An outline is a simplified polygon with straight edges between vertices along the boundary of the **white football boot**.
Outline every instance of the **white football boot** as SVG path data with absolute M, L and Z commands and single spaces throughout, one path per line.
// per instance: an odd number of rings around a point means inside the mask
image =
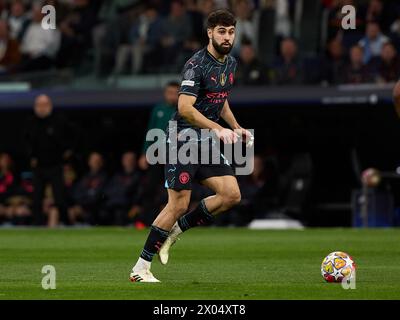
M 179 240 L 178 236 L 182 233 L 182 231 L 179 226 L 177 222 L 176 222 L 172 228 L 167 239 L 165 241 L 161 247 L 158 253 L 158 257 L 160 262 L 162 265 L 166 265 L 168 263 L 169 255 L 169 251 L 172 245 L 178 240 Z
M 141 282 L 156 283 L 160 282 L 159 280 L 154 277 L 150 270 L 146 269 L 141 269 L 143 270 L 136 270 L 138 271 L 132 270 L 132 271 L 130 275 L 130 281 L 133 282 Z

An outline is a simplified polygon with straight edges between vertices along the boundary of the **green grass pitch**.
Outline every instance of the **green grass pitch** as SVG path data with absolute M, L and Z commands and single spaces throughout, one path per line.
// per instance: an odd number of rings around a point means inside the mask
M 204 228 L 191 230 L 184 234 L 173 248 L 168 266 L 163 266 L 155 259 L 151 271 L 163 282 L 159 284 L 130 283 L 128 279 L 131 267 L 140 252 L 147 235 L 147 230 L 138 231 L 131 228 L 90 228 L 86 229 L 0 229 L 0 299 L 163 299 L 247 299 L 251 300 L 266 299 L 400 299 L 400 229 L 308 229 L 301 231 L 279 231 L 224 228 Z M 357 264 L 356 290 L 344 290 L 340 284 L 325 283 L 320 273 L 320 265 L 325 255 L 337 249 L 351 254 Z M 41 286 L 42 276 L 41 270 L 44 265 L 53 265 L 56 270 L 56 290 L 43 290 Z

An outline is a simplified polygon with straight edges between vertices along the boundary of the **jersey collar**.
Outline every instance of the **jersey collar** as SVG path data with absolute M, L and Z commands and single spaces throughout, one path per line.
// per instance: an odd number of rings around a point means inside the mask
M 221 62 L 214 57 L 208 50 L 209 49 L 205 48 L 207 55 L 215 62 L 220 65 L 224 65 L 226 64 L 228 59 L 228 55 L 226 55 L 226 57 L 224 61 L 225 62 Z

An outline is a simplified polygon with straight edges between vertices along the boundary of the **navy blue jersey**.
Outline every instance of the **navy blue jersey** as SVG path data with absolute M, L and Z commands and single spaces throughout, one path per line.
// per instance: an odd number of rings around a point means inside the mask
M 235 58 L 229 55 L 226 57 L 224 62 L 220 62 L 208 52 L 206 47 L 193 55 L 186 63 L 182 72 L 182 81 L 179 93 L 197 97 L 194 107 L 207 118 L 215 122 L 219 120 L 222 109 L 233 85 L 237 63 Z M 187 122 L 177 111 L 171 119 L 177 121 L 177 131 L 179 132 L 183 129 L 188 128 L 192 128 L 199 131 L 200 129 Z

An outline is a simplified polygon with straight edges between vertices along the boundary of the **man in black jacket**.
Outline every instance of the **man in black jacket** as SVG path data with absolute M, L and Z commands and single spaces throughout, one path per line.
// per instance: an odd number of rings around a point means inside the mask
M 55 204 L 61 219 L 64 223 L 68 224 L 64 189 L 63 166 L 63 161 L 67 158 L 72 155 L 71 147 L 73 143 L 74 134 L 71 125 L 62 117 L 53 113 L 53 105 L 51 99 L 46 95 L 40 95 L 35 99 L 34 108 L 34 116 L 30 120 L 27 129 L 26 135 L 30 157 L 30 163 L 34 173 L 33 182 L 34 189 L 33 200 L 34 223 L 37 225 L 42 225 L 44 221 L 42 206 L 46 184 L 50 184 L 52 188 Z

